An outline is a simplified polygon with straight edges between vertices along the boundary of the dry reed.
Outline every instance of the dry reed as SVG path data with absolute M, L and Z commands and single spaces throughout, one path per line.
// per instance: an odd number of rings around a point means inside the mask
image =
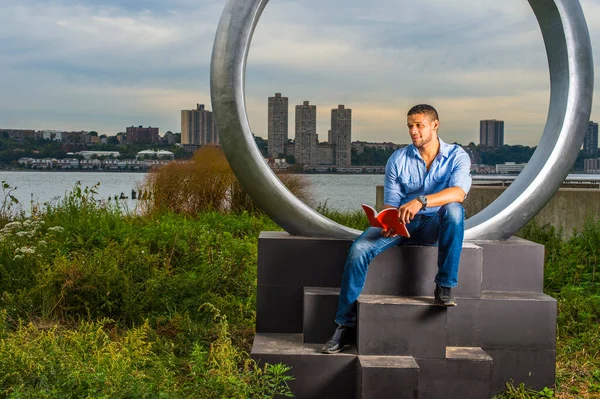
M 260 213 L 260 209 L 236 179 L 221 148 L 213 146 L 202 146 L 194 155 L 190 161 L 172 162 L 149 173 L 144 183 L 143 191 L 150 193 L 143 203 L 142 210 L 150 214 L 163 211 L 169 211 L 180 214 L 193 215 L 206 211 L 231 212 L 237 213 L 241 212 Z M 279 178 L 286 187 L 300 199 L 310 205 L 311 202 L 309 181 L 303 176 L 291 174 L 280 174 Z

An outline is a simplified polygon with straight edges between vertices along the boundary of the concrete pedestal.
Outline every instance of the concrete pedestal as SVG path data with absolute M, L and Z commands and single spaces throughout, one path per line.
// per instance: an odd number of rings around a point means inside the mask
M 501 241 L 468 242 L 464 244 L 459 272 L 459 285 L 454 291 L 458 306 L 451 308 L 433 307 L 433 278 L 437 270 L 437 247 L 395 247 L 377 256 L 370 265 L 367 281 L 358 303 L 357 345 L 335 355 L 320 354 L 319 349 L 336 327 L 334 319 L 342 273 L 351 240 L 296 237 L 280 232 L 263 232 L 259 239 L 257 311 L 257 332 L 251 356 L 261 362 L 283 362 L 293 367 L 291 373 L 296 379 L 289 385 L 297 398 L 489 398 L 503 388 L 506 381 L 512 380 L 538 389 L 555 384 L 556 300 L 542 293 L 543 277 L 543 246 L 517 238 Z

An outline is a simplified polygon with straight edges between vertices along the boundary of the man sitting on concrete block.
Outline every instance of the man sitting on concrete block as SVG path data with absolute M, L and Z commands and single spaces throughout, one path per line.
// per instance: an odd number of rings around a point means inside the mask
M 335 321 L 339 325 L 333 335 L 322 347 L 322 353 L 335 353 L 342 350 L 346 341 L 356 328 L 356 302 L 365 284 L 369 264 L 376 255 L 388 248 L 409 243 L 438 245 L 438 272 L 435 278 L 434 303 L 440 306 L 456 306 L 451 289 L 458 285 L 458 269 L 464 234 L 464 210 L 461 204 L 469 191 L 471 184 L 469 155 L 459 146 L 447 144 L 438 137 L 439 120 L 437 111 L 430 105 L 420 104 L 410 109 L 407 115 L 407 125 L 412 144 L 394 152 L 387 162 L 384 189 L 384 208 L 399 208 L 399 222 L 404 223 L 410 235 L 410 239 L 399 235 L 393 230 L 370 227 L 355 241 L 349 251 L 343 274 Z

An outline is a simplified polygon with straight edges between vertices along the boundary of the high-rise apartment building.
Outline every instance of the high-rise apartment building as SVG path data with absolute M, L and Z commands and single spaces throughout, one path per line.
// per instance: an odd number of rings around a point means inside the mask
M 584 140 L 583 147 L 585 153 L 589 155 L 595 155 L 598 151 L 598 123 L 592 122 L 594 121 L 589 121 Z
M 317 147 L 316 124 L 316 105 L 309 105 L 309 101 L 304 101 L 302 105 L 296 105 L 295 110 L 295 160 L 297 164 L 311 165 L 317 163 Z
M 504 121 L 497 120 L 493 119 L 494 120 L 480 120 L 480 145 L 490 147 L 502 147 L 504 144 Z
M 145 127 L 141 126 L 136 127 L 132 126 L 126 128 L 126 142 L 133 144 L 144 144 L 159 143 L 159 129 L 156 127 Z
M 267 153 L 269 157 L 278 158 L 285 154 L 285 149 L 288 139 L 288 97 L 282 97 L 281 93 L 275 93 L 275 97 L 268 97 L 268 148 Z
M 181 110 L 181 145 L 204 145 L 208 144 L 215 145 L 221 145 L 212 112 L 205 109 L 204 104 L 197 104 L 196 110 Z
M 329 139 L 331 144 L 335 144 L 334 157 L 334 162 L 336 166 L 348 167 L 351 166 L 351 129 L 352 109 L 346 109 L 344 105 L 338 105 L 338 108 L 331 110 L 331 133 Z

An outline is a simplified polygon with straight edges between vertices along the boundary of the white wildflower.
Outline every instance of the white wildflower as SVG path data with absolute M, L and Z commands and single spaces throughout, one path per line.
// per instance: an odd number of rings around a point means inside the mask
M 35 247 L 31 247 L 25 246 L 27 247 L 21 247 L 16 250 L 16 252 L 19 252 L 23 254 L 35 254 Z
M 55 226 L 48 228 L 48 231 L 57 232 L 63 232 L 64 230 L 64 228 L 60 226 Z
M 25 257 L 22 255 L 15 255 L 13 258 L 13 260 L 17 260 L 22 259 Z
M 16 233 L 17 238 L 18 237 L 22 237 L 29 236 L 29 232 L 27 231 L 20 231 Z
M 21 228 L 22 227 L 22 223 L 18 221 L 14 221 L 14 222 L 7 223 L 2 229 L 2 231 L 10 231 L 17 228 Z
M 45 240 L 41 240 L 37 243 L 41 246 L 43 246 L 47 245 L 47 242 Z

